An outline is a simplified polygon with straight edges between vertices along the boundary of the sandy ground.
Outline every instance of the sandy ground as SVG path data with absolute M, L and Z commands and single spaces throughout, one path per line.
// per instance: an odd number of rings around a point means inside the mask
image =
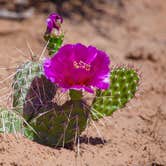
M 84 19 L 75 13 L 71 18 L 65 18 L 64 29 L 66 33 L 65 43 L 73 43 L 80 42 L 87 45 L 91 44 L 109 53 L 112 61 L 112 65 L 122 63 L 126 64 L 130 63 L 135 65 L 143 73 L 142 83 L 140 90 L 140 96 L 132 101 L 125 109 L 115 112 L 112 117 L 107 118 L 93 124 L 84 132 L 80 140 L 79 155 L 76 157 L 77 148 L 73 150 L 63 148 L 57 149 L 43 146 L 19 136 L 5 135 L 0 135 L 0 165 L 6 166 L 10 165 L 15 166 L 73 166 L 77 165 L 82 166 L 166 166 L 166 64 L 166 22 L 165 18 L 166 14 L 166 4 L 165 0 L 141 0 L 137 1 L 129 0 L 124 0 L 119 4 L 115 1 L 111 1 L 106 5 L 100 5 L 99 7 L 103 12 L 98 13 L 92 18 L 87 16 L 88 19 Z M 0 20 L 0 79 L 2 80 L 14 72 L 13 68 L 26 61 L 25 56 L 30 56 L 29 44 L 35 54 L 40 55 L 44 46 L 42 35 L 45 30 L 44 20 L 46 15 L 36 13 L 34 17 L 20 22 L 8 20 Z M 2 89 L 0 93 L 8 94 L 8 81 L 4 82 L 0 81 Z M 2 95 L 1 100 L 7 97 Z M 97 126 L 99 132 L 96 131 L 95 126 Z M 86 137 L 90 137 L 89 143 Z M 101 142 L 104 138 L 104 144 Z

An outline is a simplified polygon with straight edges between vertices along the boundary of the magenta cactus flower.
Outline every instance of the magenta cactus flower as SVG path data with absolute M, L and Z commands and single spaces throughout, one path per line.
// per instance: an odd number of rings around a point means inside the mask
M 51 13 L 47 19 L 46 21 L 47 25 L 47 29 L 48 33 L 51 33 L 53 29 L 55 29 L 59 31 L 60 26 L 63 22 L 63 18 L 59 15 L 55 13 Z
M 67 44 L 59 49 L 59 51 L 51 58 L 46 59 L 44 63 L 44 71 L 45 75 L 49 80 L 65 90 L 71 89 L 80 90 L 85 90 L 91 93 L 94 93 L 93 89 L 96 88 L 101 89 L 105 89 L 109 88 L 110 82 L 110 71 L 109 67 L 110 63 L 109 56 L 104 52 L 100 50 L 99 50 L 92 46 L 87 47 L 81 44 Z

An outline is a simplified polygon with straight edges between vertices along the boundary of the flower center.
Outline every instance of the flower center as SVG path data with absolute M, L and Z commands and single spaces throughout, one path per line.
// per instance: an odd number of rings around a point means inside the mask
M 86 63 L 82 61 L 77 62 L 75 61 L 74 60 L 73 65 L 76 69 L 83 69 L 87 71 L 90 71 L 91 67 L 91 65 Z

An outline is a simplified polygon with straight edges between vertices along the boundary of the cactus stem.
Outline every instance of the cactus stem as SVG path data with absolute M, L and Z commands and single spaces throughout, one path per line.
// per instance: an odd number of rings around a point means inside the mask
M 80 99 L 84 96 L 82 96 L 82 91 L 72 90 L 71 89 L 69 93 L 71 100 L 75 101 L 76 100 L 82 100 Z

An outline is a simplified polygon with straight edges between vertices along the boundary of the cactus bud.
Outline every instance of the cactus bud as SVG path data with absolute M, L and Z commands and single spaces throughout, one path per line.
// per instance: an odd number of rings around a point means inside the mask
M 55 13 L 50 14 L 49 16 L 46 20 L 47 27 L 46 31 L 44 35 L 44 38 L 48 43 L 47 47 L 49 51 L 49 55 L 51 55 L 55 53 L 60 47 L 61 46 L 63 41 L 64 35 L 61 28 L 61 24 L 63 23 L 63 18 L 59 15 Z

